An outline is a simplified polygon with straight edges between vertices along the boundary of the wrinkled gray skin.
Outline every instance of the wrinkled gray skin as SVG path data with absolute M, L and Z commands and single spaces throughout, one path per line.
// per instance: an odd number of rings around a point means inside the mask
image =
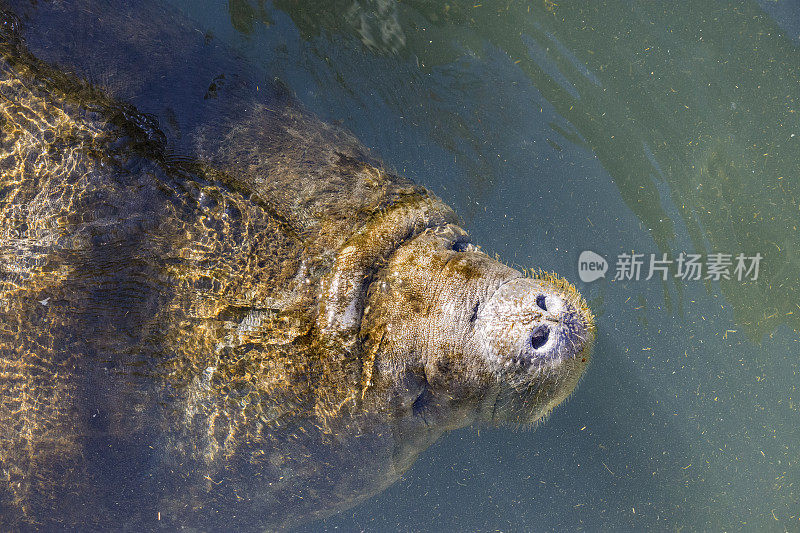
M 556 278 L 529 278 L 475 250 L 450 209 L 424 189 L 383 170 L 353 137 L 304 113 L 281 88 L 244 67 L 211 40 L 158 7 L 96 1 L 15 3 L 0 7 L 0 169 L 0 529 L 126 528 L 280 529 L 350 507 L 396 480 L 420 452 L 447 430 L 478 422 L 532 424 L 571 393 L 588 361 L 593 332 L 592 316 L 572 287 Z

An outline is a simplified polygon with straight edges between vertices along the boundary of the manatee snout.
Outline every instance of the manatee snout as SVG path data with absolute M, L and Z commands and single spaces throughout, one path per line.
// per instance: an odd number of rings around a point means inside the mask
M 552 274 L 541 273 L 531 277 L 517 277 L 502 284 L 493 294 L 476 320 L 476 343 L 496 381 L 491 409 L 484 412 L 483 418 L 495 423 L 510 423 L 530 425 L 544 418 L 573 391 L 587 365 L 594 338 L 594 318 L 583 299 L 570 283 Z
M 487 356 L 492 366 L 498 371 L 502 369 L 532 371 L 545 367 L 554 367 L 567 360 L 578 357 L 585 358 L 593 338 L 593 319 L 585 303 L 572 286 L 565 281 L 552 275 L 544 275 L 537 278 L 515 278 L 501 285 L 492 296 L 483 313 L 478 316 L 478 326 L 487 344 Z

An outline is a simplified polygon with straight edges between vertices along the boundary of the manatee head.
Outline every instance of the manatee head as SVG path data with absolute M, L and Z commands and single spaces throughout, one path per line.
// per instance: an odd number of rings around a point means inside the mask
M 584 300 L 568 282 L 552 274 L 539 274 L 528 277 L 477 250 L 458 226 L 446 225 L 426 230 L 396 249 L 370 285 L 362 323 L 362 333 L 373 394 L 400 416 L 418 417 L 423 423 L 450 429 L 477 422 L 529 425 L 543 418 L 572 392 L 587 365 L 594 336 L 594 319 Z

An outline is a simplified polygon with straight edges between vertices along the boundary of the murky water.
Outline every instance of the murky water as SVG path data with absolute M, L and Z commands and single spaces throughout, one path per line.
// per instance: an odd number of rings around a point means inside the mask
M 602 255 L 610 264 L 605 278 L 580 285 L 600 319 L 593 366 L 572 399 L 534 432 L 478 427 L 451 433 L 422 456 L 400 483 L 358 507 L 307 529 L 419 530 L 800 530 L 800 221 L 800 10 L 793 1 L 652 3 L 593 2 L 579 8 L 567 2 L 282 1 L 239 0 L 200 3 L 174 0 L 199 26 L 290 87 L 309 108 L 327 120 L 342 123 L 399 172 L 434 190 L 459 212 L 477 244 L 517 265 L 554 270 L 578 282 L 578 255 L 586 249 Z M 710 280 L 683 280 L 673 266 L 664 282 L 659 275 L 645 281 L 650 254 L 674 260 L 682 253 L 762 256 L 758 278 Z M 614 280 L 619 254 L 645 253 L 641 279 Z

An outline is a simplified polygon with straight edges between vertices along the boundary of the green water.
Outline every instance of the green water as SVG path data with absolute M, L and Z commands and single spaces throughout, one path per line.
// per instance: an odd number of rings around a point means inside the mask
M 578 284 L 599 317 L 599 337 L 592 366 L 572 399 L 534 432 L 497 428 L 474 428 L 452 433 L 423 455 L 402 481 L 363 505 L 308 528 L 386 530 L 800 530 L 800 204 L 800 9 L 791 1 L 654 3 L 614 2 L 427 2 L 411 0 L 281 1 L 238 0 L 204 6 L 174 1 L 201 25 L 287 85 L 316 113 L 350 129 L 393 168 L 435 191 L 458 211 L 475 241 L 510 263 L 556 271 L 578 282 L 578 255 L 589 248 L 612 262 L 607 279 Z M 617 254 L 631 252 L 676 256 L 681 252 L 763 255 L 757 281 L 612 280 Z

